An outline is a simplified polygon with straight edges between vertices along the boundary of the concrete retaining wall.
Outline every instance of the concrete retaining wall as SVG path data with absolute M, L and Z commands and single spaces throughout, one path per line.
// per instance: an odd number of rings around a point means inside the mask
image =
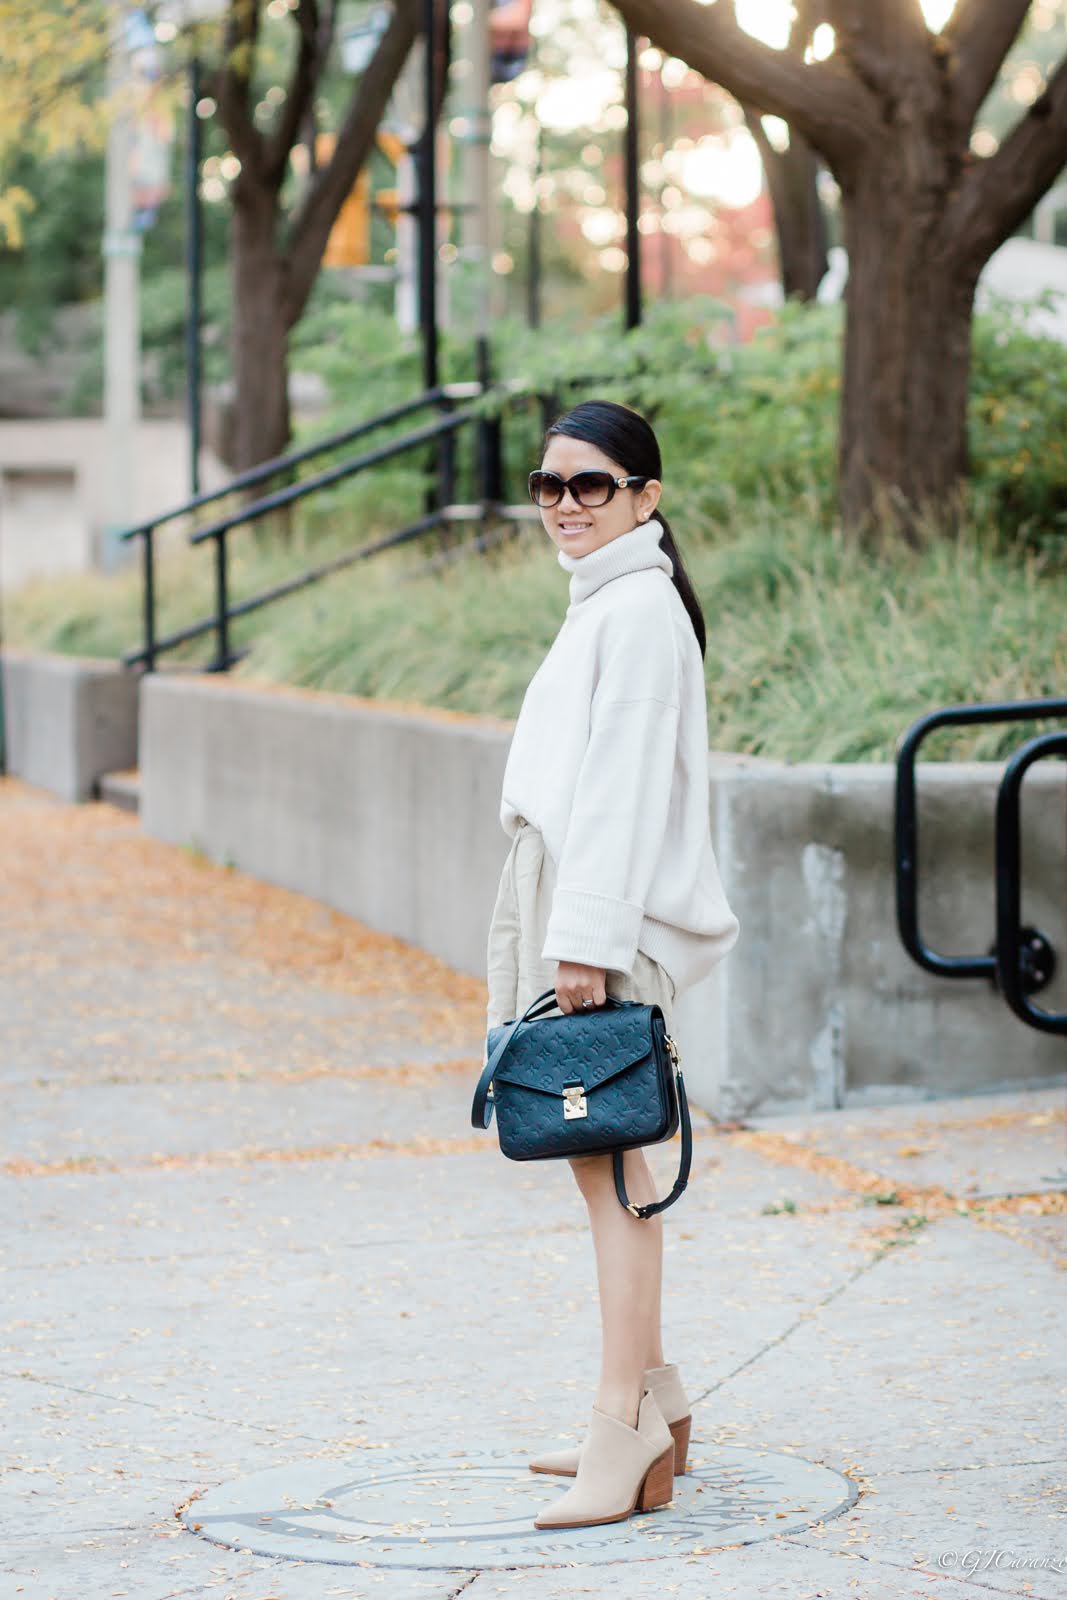
M 904 954 L 896 934 L 892 853 L 893 766 L 783 765 L 751 758 L 714 756 L 710 798 L 713 839 L 729 897 L 742 923 L 739 944 L 707 981 L 680 998 L 675 1022 L 692 1102 L 723 1117 L 797 1105 L 825 1106 L 1044 1081 L 1066 1073 L 1065 1041 L 1024 1027 L 983 981 L 951 982 L 924 973 Z M 317 897 L 375 927 L 429 950 L 460 970 L 484 976 L 487 926 L 507 845 L 496 811 L 513 723 L 219 679 L 148 675 L 141 689 L 142 817 L 146 830 L 276 883 Z M 926 942 L 946 954 L 985 952 L 993 939 L 991 819 L 999 766 L 919 765 L 922 926 Z M 1061 977 L 1039 1002 L 1064 1010 L 1067 949 L 1063 769 L 1034 769 L 1025 780 L 1025 918 L 1043 929 L 1061 954 Z
M 216 861 L 228 860 L 245 872 L 321 899 L 366 923 L 429 950 L 460 970 L 484 973 L 486 930 L 507 841 L 495 817 L 511 725 L 458 714 L 383 709 L 379 703 L 306 691 L 245 685 L 210 676 L 180 681 L 152 674 L 143 679 L 141 710 L 142 823 L 149 833 L 172 842 L 197 845 Z
M 903 950 L 896 928 L 893 832 L 895 768 L 891 765 L 736 764 L 712 759 L 724 884 L 742 925 L 741 940 L 730 955 L 718 1107 L 726 1116 L 786 1104 L 824 1107 L 1042 1082 L 1067 1074 L 1067 1038 L 1039 1033 L 1017 1020 L 985 979 L 947 980 L 917 967 Z M 919 922 L 924 944 L 945 956 L 987 954 L 994 943 L 993 820 L 1001 766 L 995 763 L 919 763 Z M 1049 937 L 1060 957 L 1056 981 L 1034 999 L 1044 1010 L 1067 1011 L 1067 839 L 1064 765 L 1048 763 L 1029 772 L 1023 794 L 1023 918 Z
M 98 780 L 104 773 L 137 765 L 138 679 L 113 661 L 31 653 L 5 647 L 2 657 L 3 700 L 7 771 L 72 802 L 93 798 Z

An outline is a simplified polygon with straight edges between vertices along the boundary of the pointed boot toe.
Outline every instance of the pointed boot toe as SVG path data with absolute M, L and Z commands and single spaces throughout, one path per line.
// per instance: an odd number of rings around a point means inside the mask
M 583 1447 L 579 1445 L 551 1452 L 546 1452 L 535 1458 L 528 1464 L 531 1472 L 574 1477 L 576 1474 Z
M 573 1487 L 533 1519 L 535 1528 L 574 1528 L 624 1520 L 636 1511 L 647 1512 L 670 1502 L 673 1486 L 674 1439 L 651 1390 L 646 1390 L 641 1400 L 636 1429 L 593 1406 L 588 1434 L 583 1446 Z

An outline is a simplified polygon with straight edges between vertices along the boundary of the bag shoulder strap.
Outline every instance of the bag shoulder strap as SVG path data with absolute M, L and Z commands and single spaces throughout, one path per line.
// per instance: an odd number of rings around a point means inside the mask
M 664 1210 L 676 1201 L 686 1187 L 691 1168 L 692 1146 L 692 1133 L 688 1103 L 681 1070 L 676 1070 L 675 1076 L 681 1124 L 681 1147 L 679 1169 L 673 1188 L 668 1196 L 657 1202 L 640 1205 L 630 1202 L 627 1196 L 624 1179 L 624 1151 L 618 1150 L 613 1151 L 613 1169 L 616 1193 L 621 1205 L 639 1219 L 646 1219 Z

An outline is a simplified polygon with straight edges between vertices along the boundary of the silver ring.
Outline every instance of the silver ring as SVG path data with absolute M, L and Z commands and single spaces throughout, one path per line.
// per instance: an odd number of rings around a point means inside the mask
M 584 1008 L 591 1007 L 593 1003 L 591 999 L 587 998 L 584 998 L 581 1003 L 583 1009 Z

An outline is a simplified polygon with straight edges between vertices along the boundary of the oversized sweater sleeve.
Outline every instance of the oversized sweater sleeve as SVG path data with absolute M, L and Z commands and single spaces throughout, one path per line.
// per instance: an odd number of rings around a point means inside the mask
M 608 672 L 594 697 L 589 738 L 577 777 L 541 959 L 567 960 L 629 973 L 635 960 L 647 893 L 665 841 L 674 776 L 680 715 L 673 641 L 669 626 L 654 641 L 646 637 L 636 657 L 631 644 L 623 672 Z M 627 697 L 602 698 L 601 689 L 613 694 L 622 687 Z

